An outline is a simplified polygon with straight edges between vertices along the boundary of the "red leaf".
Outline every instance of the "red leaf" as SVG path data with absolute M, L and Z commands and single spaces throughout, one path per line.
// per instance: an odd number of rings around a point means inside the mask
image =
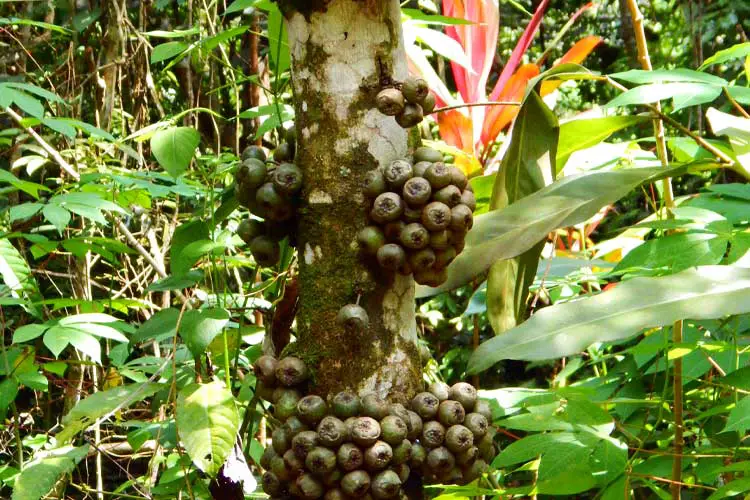
M 511 123 L 518 113 L 520 106 L 505 105 L 491 106 L 486 115 L 482 132 L 481 139 L 482 144 L 489 145 L 497 137 L 499 133 Z M 497 100 L 501 101 L 516 102 L 520 102 L 523 97 L 528 81 L 536 76 L 541 72 L 537 64 L 529 63 L 520 67 L 516 73 L 511 76 Z
M 599 36 L 587 36 L 575 43 L 561 59 L 554 64 L 554 66 L 565 63 L 573 63 L 580 64 L 594 49 L 598 45 L 603 41 Z M 540 95 L 544 96 L 548 94 L 558 87 L 562 83 L 560 80 L 544 81 L 541 87 Z
M 473 128 L 471 119 L 457 110 L 451 110 L 437 114 L 440 136 L 443 141 L 448 144 L 462 150 L 473 154 Z

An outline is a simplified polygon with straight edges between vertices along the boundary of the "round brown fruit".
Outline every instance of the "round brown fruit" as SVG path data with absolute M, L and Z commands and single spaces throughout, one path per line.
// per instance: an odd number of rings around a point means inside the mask
M 297 165 L 290 163 L 283 163 L 276 168 L 273 174 L 273 183 L 276 190 L 283 195 L 290 196 L 295 194 L 302 188 L 303 176 L 301 169 Z
M 365 253 L 372 255 L 376 254 L 379 248 L 383 246 L 386 242 L 385 236 L 380 228 L 376 226 L 368 226 L 359 231 L 357 236 L 357 240 L 360 247 Z
M 436 103 L 436 99 L 434 94 L 428 93 L 425 97 L 420 104 L 422 106 L 424 115 L 431 114 L 435 108 Z
M 254 238 L 250 243 L 250 250 L 257 264 L 263 267 L 270 267 L 274 265 L 279 261 L 280 253 L 280 249 L 279 244 L 267 236 L 261 235 Z
M 356 334 L 364 332 L 369 327 L 369 318 L 366 310 L 357 304 L 347 304 L 340 309 L 337 315 L 336 320 L 337 324 L 350 334 Z
M 390 192 L 385 192 L 377 196 L 374 202 L 370 215 L 375 222 L 382 224 L 399 219 L 403 212 L 404 206 L 403 200 L 401 198 L 398 194 Z
M 430 233 L 422 224 L 416 223 L 411 223 L 406 225 L 400 234 L 400 240 L 404 247 L 417 250 L 427 247 L 430 241 Z
M 267 158 L 265 151 L 259 146 L 255 145 L 250 145 L 245 148 L 242 153 L 241 158 L 243 161 L 252 158 L 256 159 L 262 162 L 265 162 Z
M 418 125 L 423 119 L 422 107 L 417 104 L 407 103 L 403 111 L 396 116 L 396 122 L 403 128 L 407 129 Z
M 442 202 L 443 203 L 450 207 L 454 207 L 461 202 L 462 194 L 460 190 L 456 186 L 452 185 L 448 185 L 440 189 L 434 193 L 433 198 L 434 201 Z
M 409 255 L 408 260 L 409 264 L 413 270 L 414 273 L 418 273 L 430 269 L 435 262 L 436 258 L 435 252 L 430 248 L 424 248 Z
M 401 90 L 405 99 L 410 103 L 419 103 L 425 99 L 429 92 L 429 88 L 427 83 L 424 79 L 417 77 L 409 77 L 403 82 Z
M 378 169 L 366 172 L 363 183 L 363 193 L 370 198 L 375 198 L 386 190 L 386 186 L 385 179 L 382 172 Z
M 421 220 L 423 225 L 430 231 L 440 231 L 448 228 L 448 227 L 451 222 L 451 208 L 440 202 L 431 202 L 423 208 Z
M 298 385 L 307 380 L 309 373 L 305 363 L 299 358 L 291 356 L 288 356 L 281 359 L 277 365 L 276 374 L 277 380 L 283 385 L 287 387 L 291 387 Z
M 413 177 L 405 182 L 403 189 L 403 199 L 410 205 L 415 206 L 424 205 L 430 198 L 432 191 L 430 183 L 424 177 Z
M 377 259 L 381 267 L 388 270 L 395 271 L 402 267 L 406 260 L 406 253 L 400 245 L 390 243 L 382 246 L 377 252 Z
M 427 169 L 424 176 L 430 183 L 434 191 L 449 185 L 451 181 L 451 173 L 450 166 L 440 161 L 431 164 L 433 165 Z
M 386 88 L 379 92 L 376 97 L 376 108 L 382 113 L 388 116 L 394 116 L 403 111 L 405 103 L 404 96 L 401 91 L 395 88 Z
M 413 175 L 412 165 L 408 161 L 399 159 L 393 161 L 384 168 L 383 173 L 386 183 L 392 190 L 400 190 L 404 185 Z

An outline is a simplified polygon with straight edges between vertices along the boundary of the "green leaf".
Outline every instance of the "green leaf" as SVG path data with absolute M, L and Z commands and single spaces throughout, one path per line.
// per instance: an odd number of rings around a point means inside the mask
M 207 50 L 212 50 L 222 43 L 227 41 L 242 34 L 248 30 L 249 26 L 239 26 L 217 33 L 216 35 L 206 38 L 201 41 L 201 45 Z
M 176 404 L 176 420 L 180 437 L 188 454 L 198 468 L 212 477 L 216 475 L 233 448 L 239 427 L 239 414 L 232 393 L 217 382 L 203 384 L 191 384 L 180 390 Z
M 0 169 L 0 182 L 5 182 L 30 195 L 36 199 L 39 199 L 39 190 L 50 191 L 50 189 L 43 185 L 18 179 L 18 178 L 8 171 Z
M 5 82 L 1 85 L 21 90 L 38 96 L 52 103 L 67 104 L 66 101 L 54 93 L 40 87 L 23 82 Z
M 168 173 L 174 177 L 178 177 L 187 170 L 194 155 L 195 150 L 200 141 L 200 137 L 198 133 L 195 129 L 188 127 L 173 127 L 157 131 L 151 138 L 150 144 L 154 155 L 159 163 Z
M 19 389 L 17 381 L 12 377 L 6 377 L 0 384 L 0 418 L 4 419 L 6 415 L 7 410 L 15 399 Z
M 705 83 L 718 86 L 725 86 L 729 83 L 724 79 L 710 74 L 683 68 L 677 68 L 675 69 L 649 70 L 632 70 L 616 73 L 609 75 L 611 78 L 638 84 L 664 83 L 679 82 L 692 82 Z
M 718 379 L 718 383 L 734 387 L 746 391 L 750 391 L 750 366 L 748 366 L 729 373 L 724 377 Z
M 23 19 L 14 17 L 0 17 L 0 26 L 5 25 L 23 25 L 34 26 L 46 30 L 54 31 L 65 35 L 73 33 L 72 31 L 66 28 L 58 26 L 54 24 L 27 19 Z
M 629 193 L 632 189 L 643 183 L 653 182 L 664 177 L 680 175 L 689 170 L 688 166 L 677 166 L 669 168 L 658 167 L 588 172 L 564 177 L 501 210 L 494 211 L 475 217 L 474 226 L 467 236 L 465 249 L 449 267 L 447 282 L 439 288 L 419 287 L 417 297 L 424 297 L 465 284 L 489 268 L 495 261 L 514 257 L 531 248 L 557 228 L 572 226 L 588 220 L 604 206 L 610 204 Z
M 37 298 L 39 295 L 37 284 L 26 261 L 11 243 L 9 239 L 2 237 L 0 240 L 0 277 L 2 277 L 3 282 L 11 291 L 13 297 L 24 299 L 29 302 Z M 25 309 L 36 316 L 39 316 L 39 311 L 34 307 L 26 306 Z
M 706 113 L 706 117 L 715 135 L 726 135 L 735 154 L 739 165 L 734 169 L 750 180 L 750 119 L 738 117 L 727 113 L 722 112 L 712 107 Z
M 565 432 L 554 432 L 550 433 L 529 435 L 512 443 L 505 448 L 501 452 L 492 463 L 492 467 L 505 467 L 530 460 L 563 447 L 580 447 L 586 449 L 575 433 Z
M 742 435 L 746 434 L 747 429 L 750 429 L 750 396 L 744 396 L 730 412 L 726 425 L 722 432 L 737 431 Z
M 679 233 L 660 237 L 646 242 L 630 251 L 617 265 L 613 273 L 632 271 L 640 271 L 640 274 L 672 274 L 695 266 L 719 264 L 726 252 L 729 240 L 727 236 L 705 233 Z
M 30 372 L 21 373 L 17 376 L 18 382 L 22 385 L 27 387 L 33 390 L 46 391 L 48 387 L 48 381 L 46 377 L 41 373 L 37 371 L 32 371 Z
M 159 311 L 141 325 L 132 337 L 132 342 L 137 343 L 153 340 L 158 342 L 167 338 L 175 336 L 180 311 L 174 308 L 169 308 Z
M 71 139 L 74 139 L 76 136 L 76 130 L 71 124 L 64 120 L 60 120 L 55 118 L 43 117 L 45 118 L 41 118 L 40 122 L 51 129 L 57 132 L 62 134 Z
M 177 56 L 189 48 L 189 43 L 174 41 L 176 42 L 170 42 L 162 43 L 154 47 L 151 56 L 150 61 L 152 64 L 160 62 Z
M 224 14 L 225 15 L 233 12 L 242 11 L 246 9 L 254 6 L 259 0 L 235 0 L 225 9 Z
M 77 403 L 62 420 L 64 428 L 57 436 L 58 443 L 67 442 L 74 438 L 77 434 L 96 422 L 96 420 L 118 409 L 126 408 L 134 403 L 142 401 L 165 387 L 165 384 L 146 382 L 119 386 L 114 388 L 94 393 Z
M 189 272 L 194 264 L 202 257 L 212 251 L 218 248 L 223 248 L 224 246 L 218 243 L 206 239 L 191 242 L 183 248 L 181 252 L 172 260 L 170 265 L 172 273 L 176 276 L 182 276 Z
M 723 92 L 721 86 L 695 82 L 678 82 L 676 83 L 666 83 L 642 85 L 629 90 L 616 97 L 606 104 L 606 107 L 612 107 L 655 103 L 667 99 L 672 99 L 675 111 L 687 107 L 712 102 Z
M 153 283 L 146 289 L 149 291 L 155 292 L 175 290 L 179 290 L 193 286 L 202 280 L 204 275 L 202 271 L 198 270 L 195 270 L 181 276 L 169 276 Z
M 722 486 L 710 495 L 707 500 L 717 500 L 746 493 L 750 490 L 750 477 L 743 477 L 745 478 L 736 479 Z
M 46 452 L 42 452 L 41 456 L 28 463 L 17 479 L 14 485 L 11 500 L 39 500 L 49 492 L 62 475 L 72 472 L 78 462 L 87 456 L 89 449 L 89 444 L 79 447 L 66 446 Z
M 750 55 L 750 42 L 744 42 L 733 46 L 726 49 L 717 51 L 711 56 L 706 59 L 698 70 L 702 70 L 710 66 L 722 63 L 731 60 L 744 58 Z
M 56 204 L 46 204 L 42 210 L 42 212 L 46 220 L 53 224 L 60 234 L 61 234 L 70 221 L 71 219 L 71 215 L 69 211 Z
M 470 25 L 475 23 L 469 20 L 433 14 L 427 14 L 418 9 L 408 8 L 402 8 L 402 14 L 415 21 L 419 21 L 421 24 L 444 25 Z
M 273 73 L 278 76 L 290 68 L 290 52 L 288 42 L 288 37 L 286 27 L 286 22 L 283 15 L 277 6 L 273 5 L 268 14 L 268 25 L 267 29 L 269 42 L 269 53 L 272 63 Z
M 515 122 L 509 148 L 502 160 L 493 190 L 490 210 L 501 209 L 537 191 L 553 180 L 556 170 L 555 161 L 559 132 L 558 121 L 536 92 L 531 92 L 523 103 Z M 525 315 L 528 289 L 533 282 L 544 242 L 539 242 L 524 253 L 511 259 L 498 261 L 492 265 L 488 276 L 486 301 L 488 318 L 496 335 L 500 335 L 522 321 Z
M 98 340 L 92 336 L 78 329 L 59 326 L 52 326 L 45 332 L 43 342 L 56 358 L 68 344 L 71 344 L 77 349 L 88 356 L 97 363 L 101 362 L 100 356 L 101 350 Z
M 468 371 L 473 374 L 483 371 L 502 359 L 542 360 L 568 356 L 580 351 L 595 342 L 610 342 L 628 338 L 640 332 L 643 328 L 668 325 L 679 319 L 711 319 L 750 312 L 750 303 L 746 300 L 750 289 L 750 269 L 728 266 L 701 266 L 673 275 L 655 278 L 636 278 L 619 284 L 612 290 L 567 303 L 557 304 L 540 310 L 526 322 L 504 335 L 484 342 L 470 357 Z
M 5 102 L 14 104 L 27 114 L 35 118 L 42 118 L 44 114 L 44 107 L 40 101 L 24 92 L 12 88 L 6 85 L 0 87 L 0 91 L 4 94 L 3 98 Z M 7 106 L 11 104 L 6 104 Z
M 616 132 L 634 125 L 648 121 L 649 117 L 639 116 L 611 116 L 606 117 L 587 119 L 576 119 L 568 121 L 560 125 L 559 141 L 556 160 L 557 173 L 561 171 L 572 153 L 595 145 L 605 140 Z
M 211 309 L 190 310 L 185 312 L 179 330 L 179 334 L 192 354 L 196 357 L 200 356 L 205 350 L 211 342 L 223 329 L 228 323 L 230 316 L 226 310 L 217 308 L 209 308 Z
M 27 342 L 36 338 L 42 335 L 49 327 L 48 325 L 32 324 L 28 324 L 30 325 L 25 325 L 16 329 L 13 335 L 13 343 L 18 343 Z
M 10 209 L 10 216 L 11 222 L 26 219 L 33 216 L 41 210 L 45 205 L 38 203 L 23 203 L 23 204 L 12 206 Z

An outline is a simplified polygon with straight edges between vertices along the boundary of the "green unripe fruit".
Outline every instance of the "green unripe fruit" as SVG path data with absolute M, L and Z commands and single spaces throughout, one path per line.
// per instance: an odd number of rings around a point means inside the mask
M 394 160 L 383 169 L 383 174 L 387 185 L 393 190 L 400 190 L 405 184 L 413 175 L 412 165 L 407 160 Z
M 449 393 L 450 387 L 445 383 L 441 381 L 437 381 L 430 384 L 427 391 L 434 395 L 441 403 L 449 399 Z
M 424 146 L 417 148 L 413 156 L 414 162 L 427 162 L 431 164 L 433 163 L 442 161 L 442 153 L 430 147 Z
M 430 451 L 427 456 L 426 463 L 427 468 L 429 468 L 431 472 L 437 475 L 443 474 L 452 469 L 455 465 L 455 458 L 451 452 L 445 447 L 440 446 Z
M 280 481 L 289 481 L 292 477 L 289 470 L 287 468 L 283 459 L 281 455 L 276 455 L 271 459 L 270 470 Z
M 389 406 L 387 402 L 379 397 L 377 394 L 371 393 L 362 398 L 362 408 L 363 414 L 374 419 L 379 421 L 386 417 L 389 413 Z
M 429 93 L 429 88 L 427 83 L 424 79 L 417 77 L 409 77 L 403 82 L 401 90 L 405 99 L 410 103 L 419 103 L 423 101 Z
M 254 238 L 250 243 L 250 250 L 253 257 L 257 264 L 263 267 L 270 267 L 274 265 L 279 261 L 280 255 L 280 249 L 279 244 L 263 234 Z
M 364 462 L 367 469 L 371 471 L 376 471 L 385 468 L 390 462 L 393 456 L 393 452 L 391 446 L 387 443 L 383 441 L 376 441 L 373 445 L 365 450 L 364 455 Z
M 409 204 L 413 206 L 423 205 L 428 202 L 432 193 L 432 189 L 430 184 L 424 177 L 412 177 L 406 181 L 403 187 L 403 199 Z
M 273 174 L 273 184 L 277 192 L 283 195 L 290 196 L 296 194 L 301 189 L 303 181 L 303 175 L 302 171 L 297 165 L 290 163 L 283 163 L 276 168 Z
M 390 116 L 395 116 L 403 111 L 405 104 L 404 96 L 401 91 L 395 88 L 386 88 L 379 92 L 376 97 L 376 106 L 379 111 L 385 115 Z
M 432 164 L 425 172 L 424 176 L 430 183 L 434 191 L 440 189 L 449 185 L 451 181 L 451 172 L 450 167 L 441 161 L 439 161 Z
M 484 415 L 475 412 L 467 414 L 463 424 L 471 431 L 474 436 L 474 438 L 478 440 L 483 437 L 486 433 L 489 426 L 488 422 Z M 477 409 L 475 404 L 475 411 Z
M 264 355 L 257 359 L 253 365 L 254 375 L 265 384 L 269 386 L 275 385 L 276 381 L 276 376 L 275 372 L 278 364 L 278 360 L 272 356 Z
M 450 166 L 449 168 L 451 175 L 451 184 L 457 187 L 461 192 L 465 189 L 468 183 L 468 179 L 465 173 L 459 168 L 455 166 Z
M 246 189 L 256 189 L 264 183 L 267 175 L 267 168 L 264 162 L 258 159 L 250 158 L 243 161 L 238 168 L 235 177 L 237 182 L 242 184 Z
M 436 103 L 436 99 L 434 94 L 428 93 L 425 97 L 420 103 L 423 109 L 423 113 L 425 116 L 432 113 L 435 108 Z
M 366 331 L 369 326 L 369 318 L 366 310 L 357 304 L 347 304 L 340 309 L 336 318 L 336 323 L 345 330 L 348 334 L 358 334 Z
M 333 472 L 336 466 L 336 454 L 327 448 L 321 447 L 316 447 L 308 453 L 305 459 L 305 465 L 307 470 L 319 476 L 322 476 Z
M 275 451 L 278 455 L 282 455 L 288 450 L 291 445 L 292 438 L 290 435 L 288 430 L 283 427 L 279 427 L 274 430 L 272 434 L 272 445 Z
M 424 226 L 418 223 L 410 223 L 404 227 L 400 234 L 400 241 L 404 247 L 411 249 L 422 249 L 428 246 L 430 239 L 430 233 Z
M 432 161 L 417 161 L 417 154 L 415 153 L 415 163 L 413 167 L 413 171 L 414 177 L 420 177 L 424 178 L 424 175 L 427 169 L 432 165 Z M 418 152 L 422 149 L 426 149 L 431 151 L 435 151 L 428 148 L 420 148 L 416 151 Z
M 366 172 L 363 183 L 363 193 L 370 198 L 375 198 L 386 190 L 386 182 L 382 172 L 378 169 Z
M 343 491 L 339 488 L 334 488 L 327 491 L 324 496 L 324 500 L 347 500 L 347 497 Z
M 381 430 L 377 421 L 370 417 L 358 417 L 353 422 L 351 428 L 351 438 L 353 442 L 359 446 L 366 447 L 372 446 L 377 441 L 380 436 Z
M 460 402 L 466 411 L 472 411 L 477 401 L 477 391 L 471 384 L 464 382 L 459 382 L 450 387 L 450 399 Z
M 453 247 L 449 247 L 443 250 L 436 252 L 436 258 L 435 262 L 433 266 L 437 270 L 446 268 L 457 256 L 456 249 Z
M 304 397 L 298 402 L 297 409 L 297 414 L 302 421 L 310 425 L 317 424 L 327 413 L 328 409 L 324 399 L 316 395 L 309 395 Z
M 448 228 L 448 227 L 451 222 L 451 208 L 445 204 L 440 202 L 431 202 L 423 208 L 421 220 L 423 225 L 430 231 L 441 231 Z
M 256 202 L 261 209 L 267 214 L 269 218 L 275 221 L 285 221 L 289 219 L 293 216 L 293 208 L 290 202 L 279 194 L 272 182 L 267 182 L 260 187 L 256 193 Z
M 305 462 L 296 455 L 294 451 L 290 449 L 285 452 L 283 456 L 283 459 L 286 467 L 289 472 L 291 477 L 296 477 L 303 473 L 305 468 Z
M 445 445 L 451 452 L 456 453 L 464 452 L 474 445 L 474 436 L 468 428 L 462 425 L 451 425 L 446 432 Z
M 296 485 L 303 499 L 308 500 L 313 500 L 322 497 L 325 491 L 324 487 L 319 480 L 315 478 L 312 474 L 303 474 L 297 478 Z
M 422 444 L 418 443 L 413 443 L 411 449 L 411 457 L 409 462 L 412 468 L 419 469 L 424 463 L 426 459 L 427 455 L 427 451 Z
M 411 400 L 411 409 L 424 420 L 428 420 L 434 418 L 437 414 L 440 402 L 434 395 L 428 392 L 423 392 L 418 394 Z
M 401 231 L 402 232 L 406 225 L 402 220 L 398 220 L 387 223 L 384 227 L 383 230 L 387 242 L 398 243 L 400 240 Z
M 422 207 L 412 207 L 408 205 L 405 205 L 403 214 L 402 215 L 402 219 L 405 223 L 420 222 L 422 214 Z
M 297 390 L 290 389 L 277 389 L 274 393 L 274 397 L 273 401 L 274 405 L 274 416 L 281 421 L 288 419 L 296 413 L 297 405 L 301 397 Z
M 416 283 L 432 287 L 438 287 L 447 281 L 447 271 L 445 268 L 441 269 L 433 268 L 415 272 L 413 277 Z
M 364 456 L 362 451 L 355 445 L 351 443 L 344 443 L 337 451 L 337 461 L 339 468 L 347 472 L 360 468 L 364 462 Z
M 289 435 L 293 438 L 295 436 L 300 432 L 310 430 L 308 426 L 303 422 L 294 414 L 286 419 L 283 427 L 289 431 Z M 296 410 L 296 404 L 295 407 Z
M 400 245 L 390 243 L 383 246 L 377 251 L 377 259 L 380 266 L 385 269 L 393 271 L 397 270 L 402 266 L 403 266 L 406 260 L 406 253 Z
M 475 406 L 473 411 L 482 415 L 486 418 L 488 423 L 492 421 L 492 412 L 490 404 L 487 400 L 477 399 Z
M 358 232 L 357 239 L 358 243 L 361 249 L 366 253 L 372 255 L 376 254 L 378 249 L 386 243 L 386 238 L 381 229 L 376 226 L 367 226 Z
M 301 359 L 291 356 L 287 356 L 279 361 L 276 371 L 276 378 L 281 384 L 287 387 L 298 385 L 306 381 L 309 375 L 308 369 L 305 364 Z
M 461 199 L 461 192 L 458 187 L 452 185 L 448 185 L 438 190 L 433 196 L 433 200 L 441 202 L 445 204 L 450 207 L 454 207 L 460 203 Z
M 264 492 L 271 496 L 280 494 L 282 490 L 281 482 L 277 476 L 271 471 L 268 471 L 263 474 L 262 479 L 262 487 Z
M 301 459 L 305 459 L 308 453 L 318 446 L 318 434 L 314 431 L 302 431 L 295 436 L 292 440 L 291 448 L 297 457 Z
M 464 482 L 470 482 L 478 478 L 488 471 L 489 468 L 488 463 L 480 459 L 473 462 L 470 467 L 468 467 L 464 473 Z
M 264 226 L 261 222 L 254 219 L 249 219 L 249 218 L 241 221 L 237 229 L 237 235 L 248 245 L 254 238 L 263 234 L 264 232 Z
M 256 159 L 262 162 L 265 162 L 267 158 L 265 151 L 259 146 L 255 145 L 250 145 L 245 148 L 242 153 L 241 158 L 243 161 L 251 158 Z
M 265 448 L 263 453 L 260 459 L 260 464 L 263 469 L 269 470 L 270 468 L 271 460 L 273 457 L 278 455 L 271 445 L 270 447 Z
M 297 134 L 296 127 L 297 126 L 293 125 L 289 127 L 289 128 L 285 130 L 284 137 L 286 141 L 287 142 L 291 144 L 296 144 Z
M 408 430 L 412 429 L 408 410 L 400 403 L 393 403 L 389 405 L 388 411 L 389 415 L 395 416 L 401 419 L 405 423 Z
M 473 192 L 466 189 L 462 192 L 460 203 L 467 206 L 472 212 L 476 209 L 476 201 L 475 196 Z
M 397 496 L 401 487 L 401 481 L 398 475 L 393 470 L 385 470 L 376 475 L 372 480 L 371 491 L 374 498 L 379 500 L 382 499 L 389 499 Z
M 416 440 L 421 434 L 423 426 L 422 420 L 416 412 L 409 410 L 407 410 L 409 421 L 407 424 L 409 430 L 407 438 L 412 441 Z
M 421 107 L 417 104 L 407 103 L 404 108 L 404 110 L 395 117 L 397 124 L 403 128 L 406 129 L 416 126 L 423 120 L 423 112 Z
M 371 482 L 369 474 L 362 470 L 355 470 L 344 475 L 341 481 L 341 488 L 344 492 L 346 494 L 352 497 L 359 498 L 364 496 L 370 488 Z
M 463 407 L 459 402 L 451 400 L 447 400 L 440 403 L 438 411 L 438 418 L 441 423 L 447 427 L 462 423 L 465 418 L 465 411 Z
M 410 266 L 415 274 L 428 269 L 433 266 L 436 259 L 435 252 L 430 248 L 424 248 L 409 255 L 408 260 Z
M 471 209 L 467 206 L 462 204 L 458 204 L 451 209 L 451 217 L 450 228 L 455 231 L 459 232 L 463 231 L 467 231 L 471 229 L 473 225 L 473 215 Z
M 479 454 L 479 450 L 476 446 L 472 446 L 467 449 L 459 453 L 455 454 L 456 463 L 461 466 L 464 466 L 472 463 L 477 458 Z
M 293 144 L 287 142 L 283 142 L 275 149 L 273 153 L 273 160 L 279 163 L 293 161 L 295 152 L 295 148 Z
M 346 391 L 341 391 L 333 398 L 332 405 L 332 409 L 335 415 L 340 418 L 347 418 L 355 416 L 359 414 L 361 407 L 361 403 L 359 398 L 356 394 Z
M 443 425 L 436 421 L 429 421 L 424 424 L 421 439 L 423 445 L 428 448 L 433 448 L 441 446 L 444 442 L 446 430 Z
M 398 445 L 393 448 L 393 457 L 391 463 L 395 465 L 404 464 L 410 460 L 411 456 L 412 443 L 408 439 L 404 439 Z
M 320 444 L 324 446 L 333 448 L 338 446 L 348 438 L 348 430 L 341 420 L 333 416 L 328 415 L 323 418 L 318 425 L 317 429 L 318 437 Z
M 490 463 L 494 458 L 496 451 L 494 442 L 494 438 L 496 431 L 494 427 L 489 427 L 486 434 L 480 439 L 477 445 L 482 459 Z
M 382 439 L 389 444 L 397 445 L 403 440 L 405 439 L 408 433 L 408 428 L 406 423 L 399 417 L 392 415 L 388 415 L 380 421 Z
M 404 208 L 404 202 L 398 194 L 390 192 L 386 192 L 377 196 L 373 204 L 370 214 L 371 218 L 376 222 L 382 224 L 399 219 L 403 212 Z

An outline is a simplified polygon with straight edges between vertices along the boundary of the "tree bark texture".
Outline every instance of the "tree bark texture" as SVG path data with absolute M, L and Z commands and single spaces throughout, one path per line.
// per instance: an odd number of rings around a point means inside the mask
M 372 261 L 363 260 L 356 243 L 357 232 L 366 225 L 371 202 L 361 193 L 364 176 L 368 171 L 408 155 L 407 132 L 373 106 L 383 78 L 403 80 L 407 74 L 398 0 L 366 1 L 334 0 L 326 2 L 288 2 L 284 5 L 291 56 L 297 135 L 297 163 L 304 172 L 305 184 L 299 222 L 300 298 L 297 320 L 298 342 L 294 351 L 313 367 L 316 392 L 325 396 L 347 388 L 362 395 L 372 392 L 402 403 L 413 396 L 422 381 L 415 320 L 414 283 L 411 277 L 385 273 Z M 336 315 L 342 306 L 358 301 L 369 314 L 369 328 L 361 334 L 351 335 L 335 324 Z

